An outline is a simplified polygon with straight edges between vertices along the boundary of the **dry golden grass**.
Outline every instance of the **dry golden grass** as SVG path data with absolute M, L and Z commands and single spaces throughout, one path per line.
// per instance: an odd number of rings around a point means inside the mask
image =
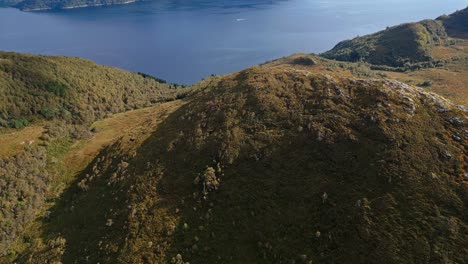
M 0 130 L 0 158 L 10 157 L 16 154 L 26 146 L 30 145 L 30 141 L 35 141 L 31 144 L 38 144 L 39 138 L 42 134 L 44 130 L 43 126 L 31 126 L 20 130 L 12 129 L 6 129 L 2 132 Z
M 468 51 L 468 47 L 467 40 L 462 40 L 464 41 L 460 43 L 452 46 L 438 46 L 433 49 L 432 52 L 433 57 L 438 60 L 443 60 L 452 59 L 453 57 L 460 56 L 460 54 L 465 53 L 465 57 Z
M 422 69 L 413 71 L 403 72 L 385 71 L 371 70 L 368 64 L 360 63 L 338 62 L 324 59 L 313 55 L 301 54 L 296 54 L 270 62 L 266 66 L 272 68 L 280 68 L 289 69 L 292 67 L 297 70 L 306 71 L 312 73 L 320 73 L 352 78 L 358 77 L 371 78 L 379 78 L 394 79 L 415 86 L 422 86 L 423 83 L 430 81 L 431 85 L 423 88 L 429 91 L 434 92 L 443 96 L 457 104 L 468 105 L 468 40 L 459 40 L 458 44 L 451 46 L 438 46 L 434 51 L 435 59 L 448 61 L 442 67 Z M 308 65 L 296 62 L 304 58 L 313 60 L 315 62 Z
M 171 113 L 177 109 L 186 102 L 178 100 L 147 108 L 120 113 L 106 119 L 95 122 L 91 127 L 97 131 L 91 138 L 74 143 L 70 151 L 64 158 L 64 164 L 72 175 L 75 175 L 84 169 L 97 155 L 103 148 L 112 144 L 119 139 L 123 142 L 131 143 L 123 147 L 136 148 L 150 135 L 151 131 Z
M 431 81 L 432 85 L 426 89 L 439 94 L 451 100 L 457 104 L 468 105 L 468 40 L 463 40 L 462 42 L 456 45 L 447 47 L 441 46 L 434 49 L 433 54 L 436 59 L 443 60 L 450 60 L 441 68 L 432 68 L 404 73 L 390 72 L 385 72 L 389 77 L 404 82 L 415 85 L 421 84 L 426 81 Z
M 399 73 L 391 72 L 386 74 L 391 78 L 411 84 L 416 85 L 420 84 L 426 81 L 431 81 L 433 84 L 429 87 L 424 88 L 426 89 L 439 94 L 449 99 L 458 104 L 468 105 L 468 69 L 461 71 L 453 71 L 445 69 L 434 68 L 432 69 L 428 69 L 407 73 Z

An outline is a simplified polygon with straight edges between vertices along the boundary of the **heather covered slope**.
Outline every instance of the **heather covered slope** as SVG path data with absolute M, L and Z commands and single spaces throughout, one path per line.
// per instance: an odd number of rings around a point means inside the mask
M 466 110 L 434 94 L 395 81 L 329 74 L 295 65 L 278 64 L 252 68 L 229 76 L 208 81 L 194 94 L 153 128 L 151 135 L 127 137 L 104 149 L 65 192 L 39 229 L 43 234 L 41 239 L 32 240 L 30 248 L 19 258 L 20 262 L 41 263 L 45 261 L 119 263 L 368 263 L 463 263 L 466 253 L 466 205 L 467 199 L 466 176 Z
M 34 121 L 43 120 L 60 119 L 76 124 L 89 124 L 95 120 L 114 113 L 140 108 L 163 101 L 175 98 L 175 89 L 169 85 L 161 83 L 154 79 L 115 68 L 98 65 L 90 61 L 76 58 L 62 57 L 53 57 L 0 52 L 0 109 L 0 127 L 22 127 Z

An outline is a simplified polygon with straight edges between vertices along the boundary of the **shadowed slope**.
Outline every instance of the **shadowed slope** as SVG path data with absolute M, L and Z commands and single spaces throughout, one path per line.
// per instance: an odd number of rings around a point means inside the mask
M 448 16 L 443 16 L 437 19 L 443 21 L 443 23 L 447 31 L 451 36 L 455 36 L 463 38 L 468 38 L 468 7 L 464 9 L 456 12 Z

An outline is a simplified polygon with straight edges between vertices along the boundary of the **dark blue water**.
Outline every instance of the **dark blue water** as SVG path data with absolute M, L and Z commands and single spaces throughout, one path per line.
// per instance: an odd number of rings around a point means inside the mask
M 246 0 L 152 0 L 154 1 L 118 6 L 80 9 L 52 12 L 29 13 L 10 8 L 0 8 L 0 50 L 24 52 L 40 54 L 77 56 L 91 59 L 99 63 L 120 67 L 128 70 L 145 72 L 173 82 L 189 84 L 211 74 L 221 74 L 235 71 L 276 58 L 300 52 L 322 52 L 333 47 L 338 41 L 376 31 L 398 23 L 431 18 L 466 7 L 468 0 Z

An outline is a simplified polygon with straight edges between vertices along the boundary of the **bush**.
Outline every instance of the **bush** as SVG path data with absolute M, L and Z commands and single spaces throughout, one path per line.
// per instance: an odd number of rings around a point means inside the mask
M 43 107 L 40 111 L 40 113 L 44 118 L 48 119 L 52 119 L 57 116 L 57 111 L 55 109 L 47 107 Z
M 46 154 L 44 149 L 34 148 L 30 148 L 14 157 L 4 159 L 0 159 L 0 208 L 2 208 L 0 215 L 0 262 L 2 262 L 1 257 L 9 253 L 9 250 L 18 237 L 24 230 L 27 225 L 36 219 L 37 214 L 44 203 L 44 199 L 47 192 L 49 180 L 49 175 L 46 169 Z
M 29 121 L 25 118 L 21 117 L 17 119 L 15 119 L 10 121 L 9 126 L 12 128 L 20 129 L 25 127 L 29 125 Z
M 428 87 L 432 86 L 433 82 L 432 84 L 432 81 L 431 81 L 427 80 L 429 81 L 424 81 L 424 82 L 419 84 L 419 86 L 424 87 Z
M 65 96 L 68 89 L 68 87 L 64 84 L 60 82 L 56 81 L 50 81 L 45 85 L 45 89 L 50 92 L 53 93 L 58 96 Z
M 146 78 L 154 80 L 157 82 L 162 84 L 166 84 L 167 82 L 168 81 L 152 76 L 141 72 L 137 72 L 137 74 L 141 76 L 146 79 Z

